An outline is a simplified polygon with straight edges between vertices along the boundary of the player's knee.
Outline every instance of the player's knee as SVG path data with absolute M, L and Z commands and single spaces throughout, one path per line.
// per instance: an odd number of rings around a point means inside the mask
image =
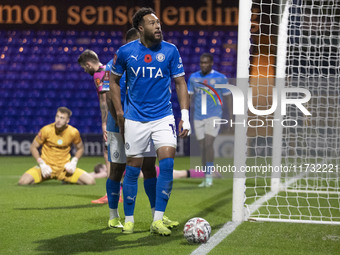
M 155 166 L 148 168 L 144 168 L 144 165 L 142 169 L 143 176 L 145 180 L 148 179 L 155 178 L 157 176 Z
M 124 173 L 126 164 L 115 163 L 111 163 L 110 166 L 110 173 L 109 178 L 112 180 L 119 182 L 121 181 L 123 174 Z
M 163 177 L 169 180 L 172 180 L 173 178 L 173 173 L 174 159 L 172 158 L 166 158 L 159 161 L 160 173 L 159 177 Z
M 18 181 L 18 185 L 21 185 L 19 186 L 23 185 L 27 185 L 30 184 L 25 181 L 26 180 L 21 179 Z
M 89 180 L 88 185 L 95 185 L 96 183 L 95 179 L 91 177 Z
M 28 174 L 24 174 L 20 179 L 19 178 L 18 185 L 27 185 L 34 184 L 34 180 L 32 176 Z
M 129 166 L 127 166 L 126 169 L 125 179 L 126 177 L 127 179 L 137 181 L 138 179 L 138 175 L 139 177 L 140 171 L 141 169 L 137 167 Z
M 82 174 L 79 178 L 77 182 L 79 184 L 91 185 L 95 185 L 96 183 L 95 179 L 89 174 L 87 173 L 83 173 L 85 174 Z

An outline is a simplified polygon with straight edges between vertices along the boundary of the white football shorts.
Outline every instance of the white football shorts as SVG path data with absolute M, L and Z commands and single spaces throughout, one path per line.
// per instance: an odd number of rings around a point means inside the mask
M 126 162 L 126 157 L 123 139 L 120 133 L 107 131 L 108 139 L 107 138 L 108 148 L 108 158 L 109 162 L 123 164 L 127 163 Z M 152 140 L 151 140 L 148 146 L 148 152 L 144 153 L 143 157 L 156 157 L 156 153 Z
M 161 119 L 153 121 L 146 122 L 142 122 L 125 119 L 125 151 L 127 156 L 132 157 L 147 157 L 146 153 L 147 154 L 152 153 L 152 143 L 153 141 L 155 151 L 156 150 L 161 147 L 166 146 L 177 147 L 177 138 L 176 131 L 175 120 L 173 115 L 169 115 Z
M 215 137 L 218 135 L 220 129 L 220 125 L 216 125 L 214 128 L 214 119 L 221 119 L 218 117 L 214 116 L 209 118 L 201 120 L 194 120 L 194 125 L 195 133 L 197 140 L 201 140 L 205 138 L 205 135 L 209 135 Z
M 108 158 L 109 162 L 122 164 L 126 163 L 126 157 L 125 152 L 123 139 L 121 134 L 116 132 L 107 131 L 108 154 Z

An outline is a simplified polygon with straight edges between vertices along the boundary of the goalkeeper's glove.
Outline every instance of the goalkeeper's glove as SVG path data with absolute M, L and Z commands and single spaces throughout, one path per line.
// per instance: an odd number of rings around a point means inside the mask
M 191 128 L 189 118 L 189 110 L 187 109 L 182 109 L 181 112 L 181 120 L 183 121 L 182 128 L 184 130 L 188 130 L 188 135 L 187 133 L 188 137 L 191 133 Z
M 38 165 L 39 164 L 41 171 L 42 177 L 45 178 L 49 177 L 51 175 L 52 171 L 51 167 L 44 162 L 43 159 L 39 158 L 37 160 Z
M 75 172 L 77 165 L 78 159 L 77 157 L 73 157 L 71 161 L 67 163 L 66 163 L 64 167 L 67 172 L 71 174 L 73 174 Z

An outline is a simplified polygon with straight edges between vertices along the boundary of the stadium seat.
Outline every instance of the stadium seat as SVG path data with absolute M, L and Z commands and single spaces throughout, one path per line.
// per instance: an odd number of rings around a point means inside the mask
M 77 58 L 85 49 L 90 48 L 96 50 L 103 64 L 109 61 L 118 48 L 124 43 L 123 39 L 124 33 L 120 31 L 77 31 L 72 30 L 34 30 L 8 31 L 0 30 L 0 45 L 6 45 L 6 47 L 0 47 L 0 54 L 5 54 L 5 58 L 0 60 L 0 112 L 0 116 L 4 116 L 0 124 L 0 128 L 7 124 L 6 128 L 2 128 L 0 132 L 4 133 L 9 131 L 18 132 L 36 133 L 44 125 L 53 121 L 56 108 L 60 106 L 68 106 L 74 111 L 74 117 L 82 121 L 76 124 L 81 133 L 101 133 L 101 124 L 99 105 L 97 96 L 92 78 L 81 69 L 77 62 Z M 196 31 L 184 30 L 182 31 L 164 31 L 164 38 L 177 46 L 182 58 L 187 80 L 191 73 L 199 70 L 199 58 L 202 53 L 211 51 L 215 54 L 214 65 L 218 71 L 234 77 L 236 73 L 236 55 L 237 31 Z M 35 123 L 31 125 L 18 124 L 14 116 L 30 119 L 35 115 Z M 176 115 L 180 115 L 180 107 L 177 100 L 173 97 L 173 110 Z M 230 45 L 230 52 L 226 53 L 225 45 Z M 171 86 L 174 97 L 176 93 L 173 82 Z M 20 123 L 27 123 L 22 118 Z M 23 47 L 22 53 L 18 50 Z

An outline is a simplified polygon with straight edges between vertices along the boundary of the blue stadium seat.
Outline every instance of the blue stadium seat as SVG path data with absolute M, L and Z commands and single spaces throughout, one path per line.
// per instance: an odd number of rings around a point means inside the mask
M 34 71 L 38 70 L 38 65 L 39 65 L 38 63 L 34 63 L 28 62 L 30 63 L 26 63 L 24 66 L 23 64 L 24 68 L 23 70 L 28 71 Z
M 77 58 L 85 49 L 90 48 L 96 50 L 103 64 L 112 58 L 113 54 L 123 43 L 124 31 L 86 31 L 64 30 L 40 30 L 0 31 L 0 44 L 7 47 L 0 47 L 0 54 L 5 54 L 5 58 L 0 60 L 0 114 L 3 118 L 0 124 L 1 132 L 37 132 L 44 125 L 53 122 L 56 109 L 60 106 L 69 106 L 74 112 L 74 116 L 81 121 L 75 123 L 82 133 L 101 133 L 101 120 L 98 100 L 93 81 L 89 75 L 83 72 L 77 62 Z M 184 30 L 182 31 L 170 31 L 164 32 L 164 39 L 176 45 L 180 52 L 185 70 L 187 80 L 191 73 L 199 70 L 199 56 L 204 52 L 213 52 L 215 56 L 214 61 L 217 70 L 234 77 L 236 73 L 236 53 L 237 31 L 196 31 Z M 180 109 L 177 99 L 173 98 L 173 110 L 176 115 L 180 115 Z M 35 122 L 30 125 L 22 125 L 26 122 L 25 117 L 31 121 L 33 117 Z M 172 81 L 171 87 L 174 97 L 176 92 Z M 21 124 L 16 123 L 16 116 L 20 116 Z M 230 51 L 226 53 L 226 44 Z M 4 129 L 4 120 L 8 125 Z M 22 53 L 18 50 L 23 47 Z

